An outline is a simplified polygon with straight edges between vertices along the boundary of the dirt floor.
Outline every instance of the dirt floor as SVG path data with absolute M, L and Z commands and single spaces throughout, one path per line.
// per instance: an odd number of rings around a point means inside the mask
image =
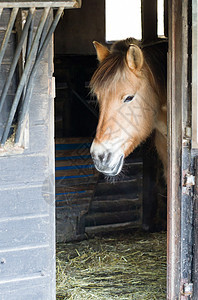
M 110 300 L 117 299 L 122 300 L 126 299 L 143 300 L 166 300 L 166 232 L 156 233 L 146 233 L 134 231 L 103 236 L 98 236 L 94 238 L 79 242 L 74 243 L 60 244 L 57 245 L 57 299 L 82 300 Z

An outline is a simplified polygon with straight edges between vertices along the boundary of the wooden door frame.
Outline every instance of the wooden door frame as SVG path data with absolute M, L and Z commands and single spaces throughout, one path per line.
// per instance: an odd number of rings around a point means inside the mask
M 168 2 L 169 28 L 169 40 L 168 63 L 168 179 L 167 183 L 168 189 L 168 242 L 167 253 L 168 257 L 167 264 L 167 299 L 188 299 L 187 292 L 188 288 L 191 287 L 192 275 L 192 246 L 193 237 L 192 232 L 193 228 L 192 224 L 193 210 L 193 200 L 191 188 L 187 184 L 189 176 L 191 176 L 192 166 L 191 137 L 189 133 L 191 128 L 191 98 L 190 89 L 191 83 L 189 77 L 190 60 L 189 49 L 190 36 L 189 19 L 190 1 L 182 0 L 173 0 Z

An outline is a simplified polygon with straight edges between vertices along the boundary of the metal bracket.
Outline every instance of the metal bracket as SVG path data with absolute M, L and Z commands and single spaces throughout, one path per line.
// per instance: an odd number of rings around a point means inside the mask
M 185 129 L 185 135 L 186 139 L 191 139 L 192 135 L 192 128 L 190 126 L 186 126 Z
M 187 173 L 186 172 L 184 179 L 184 186 L 194 186 L 195 184 L 195 176 L 191 174 Z
M 183 185 L 182 190 L 184 194 L 188 194 L 189 196 L 192 187 L 195 185 L 195 176 L 189 173 L 185 173 L 184 177 L 183 178 Z
M 186 297 L 191 296 L 192 296 L 193 292 L 193 283 L 184 283 L 183 285 L 183 289 L 182 296 Z

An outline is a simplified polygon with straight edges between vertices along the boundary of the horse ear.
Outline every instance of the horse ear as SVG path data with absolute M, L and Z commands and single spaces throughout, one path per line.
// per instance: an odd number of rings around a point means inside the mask
M 98 60 L 100 61 L 98 62 L 101 62 L 109 55 L 110 51 L 109 52 L 108 48 L 101 44 L 95 41 L 93 43 L 96 50 Z
M 131 44 L 128 49 L 126 57 L 127 63 L 130 69 L 139 71 L 142 68 L 144 60 L 142 51 L 137 45 Z

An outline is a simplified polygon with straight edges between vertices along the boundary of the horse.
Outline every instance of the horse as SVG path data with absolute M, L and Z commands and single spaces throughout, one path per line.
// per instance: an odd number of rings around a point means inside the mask
M 90 81 L 90 88 L 92 93 L 97 97 L 99 105 L 99 119 L 95 137 L 90 148 L 90 152 L 96 169 L 108 177 L 116 176 L 121 172 L 125 159 L 134 149 L 148 138 L 155 131 L 155 146 L 164 168 L 164 174 L 166 178 L 167 166 L 167 94 L 166 73 L 167 43 L 155 43 L 147 46 L 142 44 L 133 37 L 113 43 L 110 49 L 98 42 L 93 42 L 95 47 L 99 64 Z

